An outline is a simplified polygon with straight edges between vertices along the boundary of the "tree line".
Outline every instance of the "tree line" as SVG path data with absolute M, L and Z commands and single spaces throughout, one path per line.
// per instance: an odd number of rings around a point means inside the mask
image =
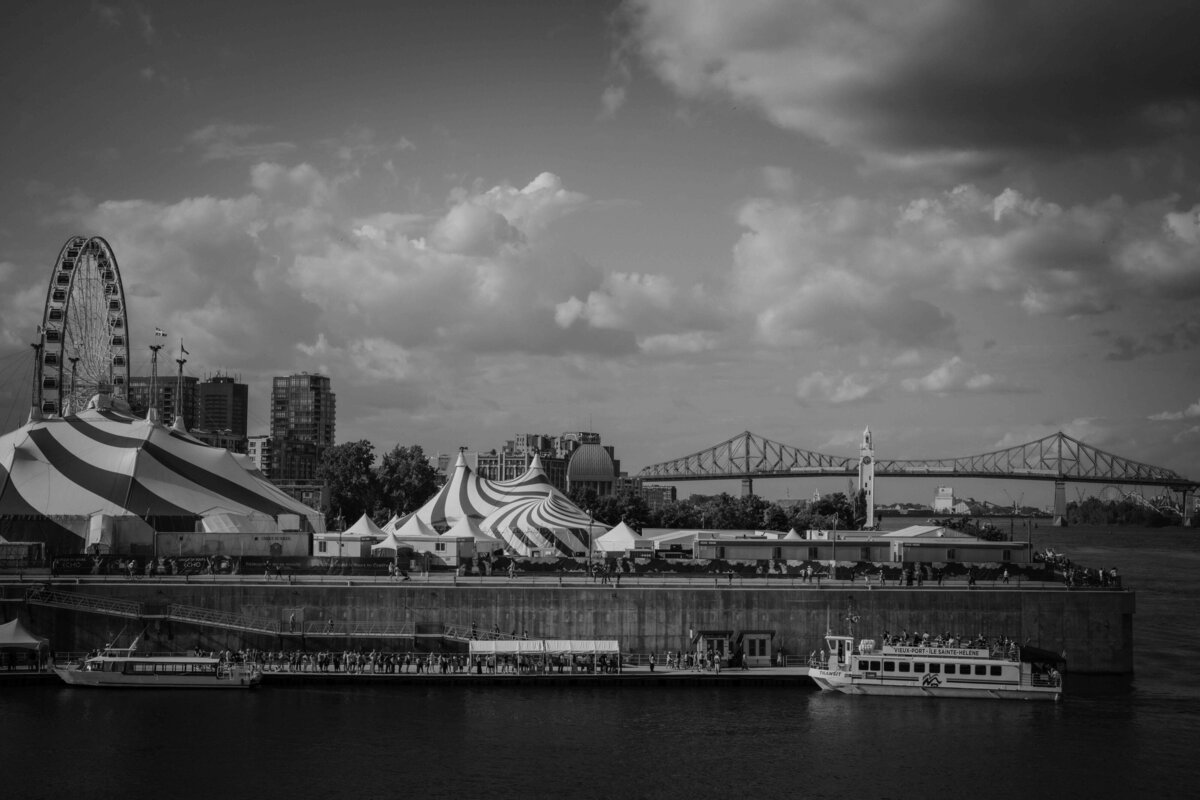
M 639 494 L 628 491 L 600 497 L 592 488 L 568 492 L 571 500 L 599 523 L 610 527 L 622 522 L 639 531 L 645 528 L 697 528 L 727 530 L 852 529 L 860 527 L 865 517 L 865 495 L 861 492 L 851 496 L 839 492 L 823 497 L 817 503 L 786 507 L 755 495 L 735 496 L 725 493 L 713 496 L 696 495 L 652 510 Z M 392 447 L 377 464 L 374 445 L 365 439 L 331 446 L 326 449 L 315 476 L 329 488 L 329 499 L 325 511 L 331 527 L 349 527 L 364 513 L 380 526 L 394 515 L 403 515 L 417 509 L 439 490 L 439 475 L 419 445 Z

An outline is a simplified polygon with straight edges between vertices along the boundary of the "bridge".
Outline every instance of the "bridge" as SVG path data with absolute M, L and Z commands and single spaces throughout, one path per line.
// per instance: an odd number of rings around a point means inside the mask
M 1065 482 L 1157 486 L 1181 495 L 1180 507 L 1190 511 L 1194 492 L 1200 485 L 1167 468 L 1150 465 L 1101 450 L 1059 432 L 1025 444 L 975 455 L 937 459 L 874 459 L 875 477 L 988 478 L 1051 481 L 1055 483 L 1055 516 L 1065 516 Z M 743 495 L 752 493 L 754 479 L 859 475 L 861 456 L 834 456 L 785 445 L 747 431 L 704 450 L 643 468 L 636 477 L 643 480 L 660 482 L 726 479 L 741 479 Z

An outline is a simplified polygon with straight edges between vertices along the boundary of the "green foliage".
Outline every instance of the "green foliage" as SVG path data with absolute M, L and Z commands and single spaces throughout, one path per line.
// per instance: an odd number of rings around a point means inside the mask
M 810 508 L 793 506 L 786 508 L 755 495 L 737 497 L 724 493 L 716 496 L 693 495 L 687 499 L 666 505 L 648 514 L 647 525 L 651 527 L 684 529 L 689 528 L 704 528 L 716 530 L 757 530 L 762 529 L 784 531 L 794 528 L 799 531 L 815 528 L 837 528 L 843 530 L 856 528 L 856 508 L 843 492 L 823 497 L 820 502 Z M 866 517 L 861 507 L 857 513 L 859 524 Z M 860 494 L 859 503 L 865 509 L 865 494 Z
M 652 517 L 649 507 L 641 496 L 630 492 L 622 492 L 615 495 L 600 496 L 591 488 L 569 492 L 569 497 L 582 509 L 590 513 L 596 522 L 609 526 L 624 522 L 639 533 L 648 523 Z
M 1177 516 L 1173 518 L 1139 503 L 1126 499 L 1119 501 L 1105 501 L 1095 497 L 1088 497 L 1081 502 L 1069 502 L 1065 513 L 1070 524 L 1097 525 L 1132 525 L 1146 527 L 1160 527 L 1179 522 Z
M 379 493 L 378 479 L 374 469 L 374 447 L 368 440 L 361 440 L 330 446 L 325 451 L 315 476 L 329 488 L 329 503 L 326 513 L 330 520 L 341 519 L 344 526 L 352 525 L 363 513 L 373 514 L 377 505 Z
M 380 490 L 380 514 L 387 518 L 394 514 L 405 514 L 418 508 L 438 490 L 438 478 L 436 469 L 429 462 L 420 445 L 405 447 L 398 445 L 384 455 L 377 473 Z

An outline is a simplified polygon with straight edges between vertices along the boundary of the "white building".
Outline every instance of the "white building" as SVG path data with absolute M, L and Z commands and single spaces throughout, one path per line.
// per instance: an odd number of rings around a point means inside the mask
M 936 513 L 955 513 L 955 500 L 953 488 L 948 486 L 939 486 L 936 490 L 935 498 L 932 505 L 932 511 Z

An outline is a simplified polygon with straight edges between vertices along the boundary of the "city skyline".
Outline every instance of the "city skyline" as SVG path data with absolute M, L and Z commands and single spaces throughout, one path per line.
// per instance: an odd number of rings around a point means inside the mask
M 329 376 L 338 397 L 337 440 L 422 446 L 428 453 L 499 447 L 517 431 L 599 431 L 628 471 L 704 449 L 745 430 L 806 450 L 851 455 L 868 424 L 884 458 L 951 458 L 1018 445 L 1060 430 L 1092 446 L 1200 479 L 1200 322 L 1200 87 L 1190 41 L 1200 8 L 1167 0 L 1134 6 L 1069 1 L 1017 9 L 976 2 L 693 4 L 668 0 L 630 2 L 355 4 L 22 3 L 8 14 L 14 34 L 0 79 L 13 119 L 0 134 L 7 155 L 0 190 L 0 353 L 3 408 L 28 408 L 29 385 L 21 383 L 55 255 L 70 234 L 101 235 L 112 245 L 126 289 L 133 374 L 146 374 L 155 327 L 188 344 L 188 374 L 237 373 L 250 387 L 250 433 L 267 430 L 271 377 L 303 372 Z M 880 503 L 928 492 L 880 487 Z

